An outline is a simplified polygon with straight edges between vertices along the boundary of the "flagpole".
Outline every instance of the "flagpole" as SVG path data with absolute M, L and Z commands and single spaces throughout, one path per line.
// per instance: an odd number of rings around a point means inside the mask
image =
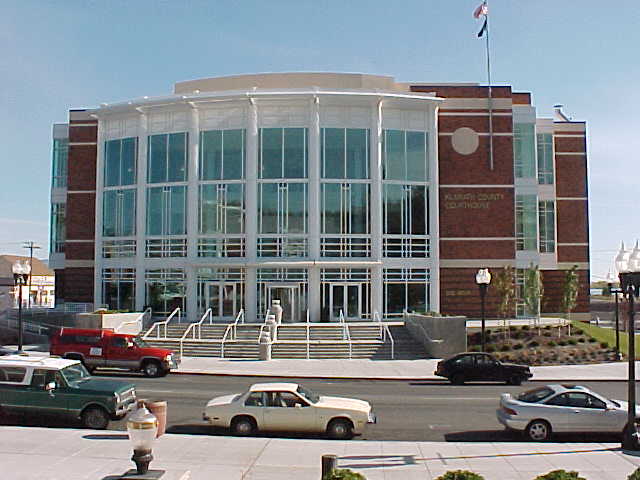
M 488 12 L 485 16 L 486 26 L 486 48 L 487 68 L 488 90 L 489 125 L 489 160 L 490 170 L 494 170 L 493 141 L 493 117 L 492 94 L 490 59 L 490 30 L 488 21 L 489 17 Z M 488 8 L 488 1 L 485 0 L 484 3 Z

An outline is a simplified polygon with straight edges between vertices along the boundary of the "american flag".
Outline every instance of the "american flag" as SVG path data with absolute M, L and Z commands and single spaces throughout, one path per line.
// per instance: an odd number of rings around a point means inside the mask
M 482 16 L 487 16 L 488 14 L 488 6 L 486 2 L 484 2 L 476 8 L 473 14 L 474 18 L 478 19 Z

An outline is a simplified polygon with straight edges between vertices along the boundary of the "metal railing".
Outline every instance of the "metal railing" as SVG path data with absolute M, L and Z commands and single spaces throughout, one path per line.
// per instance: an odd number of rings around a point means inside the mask
M 152 310 L 149 306 L 145 311 L 140 314 L 135 320 L 126 321 L 117 326 L 114 330 L 117 333 L 121 331 L 121 329 L 128 325 L 133 325 L 137 324 L 139 328 L 137 333 L 143 331 L 144 326 L 145 322 L 145 318 L 151 318 Z
M 242 322 L 244 325 L 244 309 L 241 309 L 235 319 L 232 325 L 233 325 L 233 330 L 232 339 L 236 341 L 237 335 L 237 326 L 240 320 L 242 320 L 241 324 Z
M 395 359 L 395 343 L 392 335 L 389 329 L 388 325 L 384 324 L 383 329 L 383 343 L 386 343 L 387 339 L 389 339 L 391 346 L 391 359 Z
M 306 319 L 307 325 L 310 321 L 310 312 L 308 308 L 306 311 Z
M 196 331 L 197 333 L 198 340 L 202 340 L 201 333 L 201 327 L 206 318 L 209 317 L 211 323 L 212 311 L 210 307 L 204 313 L 199 321 L 191 323 L 185 331 L 180 339 L 179 347 L 180 349 L 180 356 L 183 357 L 183 344 L 190 332 L 193 340 L 197 339 L 196 338 Z
M 352 343 L 349 330 L 349 326 L 345 323 L 344 326 L 344 331 L 346 334 L 346 341 L 348 342 L 349 350 L 349 359 L 352 359 Z
M 221 358 L 224 358 L 224 351 L 225 343 L 227 340 L 227 338 L 232 329 L 233 325 L 234 324 L 229 324 L 225 330 L 225 332 L 221 341 Z
M 307 321 L 306 328 L 306 359 L 309 360 L 310 358 L 310 325 Z
M 379 324 L 379 337 L 382 341 L 384 333 L 383 330 L 384 326 L 382 322 L 381 318 L 378 312 L 374 310 L 373 315 L 373 322 Z
M 152 332 L 157 328 L 156 339 L 160 339 L 161 327 L 164 326 L 164 335 L 162 338 L 167 339 L 167 325 L 177 314 L 178 318 L 178 322 L 181 323 L 181 311 L 180 306 L 173 311 L 165 321 L 155 322 L 149 330 L 143 337 L 145 339 L 150 337 Z

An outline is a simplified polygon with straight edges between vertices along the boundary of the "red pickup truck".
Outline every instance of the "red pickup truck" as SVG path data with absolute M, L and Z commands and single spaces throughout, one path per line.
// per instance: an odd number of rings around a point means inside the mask
M 177 368 L 180 361 L 179 356 L 170 350 L 148 346 L 142 339 L 133 335 L 119 334 L 109 330 L 91 329 L 63 328 L 50 337 L 50 354 L 70 359 L 80 360 L 90 372 L 97 368 L 116 368 L 142 372 L 149 377 L 165 376 L 172 368 Z

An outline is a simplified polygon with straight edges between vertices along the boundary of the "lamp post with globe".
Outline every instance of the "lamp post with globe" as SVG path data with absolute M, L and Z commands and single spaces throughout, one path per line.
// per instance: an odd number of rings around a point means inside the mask
M 12 265 L 12 270 L 14 279 L 14 283 L 18 291 L 18 352 L 22 352 L 23 346 L 23 335 L 22 312 L 22 291 L 24 286 L 27 285 L 31 270 L 31 266 L 26 262 L 17 261 Z

